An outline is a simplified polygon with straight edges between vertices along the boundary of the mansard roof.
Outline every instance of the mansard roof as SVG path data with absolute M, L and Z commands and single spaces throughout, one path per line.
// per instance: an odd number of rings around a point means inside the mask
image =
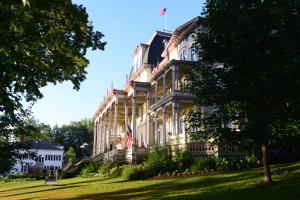
M 165 44 L 168 42 L 172 35 L 171 33 L 156 31 L 152 36 L 148 42 L 148 47 L 143 58 L 143 63 L 149 64 L 153 66 L 154 64 L 154 66 L 161 62 L 163 58 L 162 57 L 161 55 L 165 48 Z
M 196 17 L 182 25 L 175 29 L 175 30 L 172 36 L 169 41 L 169 42 L 162 55 L 164 56 L 166 52 L 166 50 L 170 47 L 175 43 L 179 43 L 186 37 L 190 34 L 194 32 L 200 24 L 206 25 L 206 19 L 202 17 L 198 16 Z

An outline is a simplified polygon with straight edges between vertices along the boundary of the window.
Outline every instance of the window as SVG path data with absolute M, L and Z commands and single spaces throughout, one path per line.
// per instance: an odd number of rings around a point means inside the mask
M 191 50 L 191 61 L 197 61 L 197 53 L 195 49 L 195 48 L 192 47 Z
M 183 49 L 180 54 L 180 60 L 185 60 L 185 50 Z
M 61 161 L 61 155 L 59 155 L 59 161 Z
M 53 155 L 51 155 L 50 158 L 50 160 L 53 160 Z

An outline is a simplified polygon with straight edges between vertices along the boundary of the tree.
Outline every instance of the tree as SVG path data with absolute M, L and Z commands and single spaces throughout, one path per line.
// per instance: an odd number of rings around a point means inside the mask
M 85 152 L 91 152 L 92 145 L 93 139 L 93 131 L 92 126 L 93 128 L 93 122 L 89 119 L 85 119 L 77 122 L 70 122 L 72 123 L 65 125 L 60 126 L 62 127 L 54 127 L 52 131 L 54 139 L 54 142 L 64 145 L 64 149 L 68 149 L 72 146 L 74 149 L 77 158 L 80 159 L 83 157 L 83 150 L 79 147 L 86 143 L 88 144 L 87 149 Z
M 75 160 L 76 156 L 76 154 L 74 148 L 71 146 L 65 154 L 66 156 L 66 158 L 68 162 L 73 161 Z
M 272 182 L 268 157 L 270 149 L 273 145 L 283 144 L 283 138 L 299 139 L 300 127 L 300 74 L 300 2 L 296 0 L 250 0 L 246 1 L 240 0 L 207 0 L 203 13 L 207 20 L 208 30 L 198 32 L 195 45 L 201 58 L 200 64 L 195 69 L 190 77 L 191 81 L 190 88 L 196 94 L 199 105 L 214 108 L 206 113 L 204 109 L 191 113 L 188 118 L 191 126 L 201 127 L 196 136 L 204 138 L 214 138 L 218 142 L 231 141 L 242 144 L 251 144 L 261 148 L 264 171 L 264 183 Z
M 1 151 L 11 144 L 7 142 L 9 137 L 7 134 L 26 134 L 27 131 L 16 133 L 16 126 L 24 125 L 24 120 L 26 117 L 27 109 L 23 107 L 22 102 L 26 101 L 32 103 L 39 99 L 43 96 L 40 89 L 50 83 L 55 84 L 65 81 L 70 81 L 74 84 L 74 89 L 78 90 L 82 81 L 86 78 L 86 68 L 89 62 L 85 57 L 87 49 L 98 50 L 104 50 L 105 42 L 101 41 L 103 34 L 98 31 L 94 31 L 92 22 L 88 20 L 88 15 L 85 8 L 81 5 L 73 4 L 71 0 L 53 0 L 49 1 L 45 0 L 4 0 L 0 2 L 0 107 L 0 123 L 4 125 L 0 130 Z

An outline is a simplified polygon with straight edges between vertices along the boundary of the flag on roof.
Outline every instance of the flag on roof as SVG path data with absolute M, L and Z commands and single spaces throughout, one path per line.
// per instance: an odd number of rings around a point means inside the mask
M 165 16 L 166 14 L 166 10 L 168 9 L 164 8 L 163 9 L 162 8 L 158 14 L 160 16 Z

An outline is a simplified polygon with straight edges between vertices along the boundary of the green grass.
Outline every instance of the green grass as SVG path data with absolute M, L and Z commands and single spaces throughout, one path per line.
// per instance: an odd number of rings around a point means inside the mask
M 59 181 L 59 185 L 55 186 L 46 186 L 43 181 L 15 182 L 0 183 L 0 199 L 53 199 L 51 200 L 62 199 L 66 200 L 73 199 L 103 199 L 107 200 L 114 199 L 168 199 L 172 200 L 181 199 L 222 200 L 236 199 L 251 200 L 257 199 L 272 200 L 293 200 L 300 199 L 300 162 L 290 164 L 273 166 L 273 168 L 288 169 L 292 171 L 290 173 L 278 175 L 273 175 L 274 182 L 268 186 L 261 183 L 262 177 L 262 169 L 254 169 L 232 172 L 222 173 L 206 176 L 158 180 L 135 181 L 125 182 L 120 178 L 113 178 L 109 179 L 101 178 L 76 178 L 63 180 Z

